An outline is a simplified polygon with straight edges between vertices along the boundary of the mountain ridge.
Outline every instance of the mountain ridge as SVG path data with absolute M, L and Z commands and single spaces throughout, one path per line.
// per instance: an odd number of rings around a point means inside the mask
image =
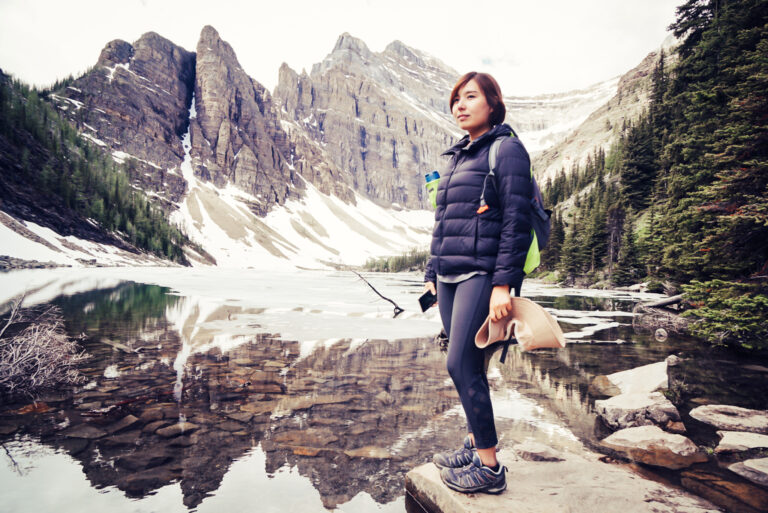
M 268 256 L 290 260 L 299 254 L 303 238 L 316 250 L 317 261 L 325 265 L 349 251 L 334 250 L 332 234 L 318 230 L 318 222 L 301 204 L 323 205 L 352 232 L 362 237 L 370 257 L 425 244 L 431 222 L 428 213 L 405 239 L 383 226 L 374 227 L 386 240 L 372 246 L 368 231 L 341 212 L 373 202 L 381 220 L 403 208 L 421 210 L 426 204 L 421 174 L 443 167 L 442 151 L 462 135 L 448 111 L 447 96 L 459 73 L 434 57 L 394 39 L 380 52 L 372 52 L 364 41 L 344 32 L 324 60 L 299 74 L 283 62 L 278 72 L 279 80 L 272 93 L 244 71 L 234 50 L 211 25 L 203 27 L 195 52 L 190 52 L 151 31 L 132 44 L 118 39 L 107 43 L 93 69 L 48 95 L 49 100 L 81 130 L 81 136 L 109 153 L 115 161 L 125 163 L 131 183 L 158 201 L 204 247 L 221 246 L 211 254 L 218 260 L 244 266 L 249 251 L 266 249 Z M 535 156 L 537 145 L 550 145 L 613 92 L 614 78 L 584 90 L 531 97 L 505 97 L 510 121 Z M 267 228 L 264 220 L 290 217 L 283 236 Z M 219 231 L 228 235 L 215 243 L 211 233 Z M 246 231 L 233 229 L 232 220 L 237 218 Z M 405 247 L 385 241 L 389 240 L 411 241 Z M 343 202 L 337 207 L 327 200 L 335 197 Z M 401 222 L 392 218 L 392 230 Z

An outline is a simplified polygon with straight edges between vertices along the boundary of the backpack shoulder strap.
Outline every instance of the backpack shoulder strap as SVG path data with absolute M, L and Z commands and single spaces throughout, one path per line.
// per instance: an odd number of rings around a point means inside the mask
M 493 142 L 489 150 L 488 159 L 489 157 L 489 174 L 494 177 L 499 148 L 504 136 L 496 138 Z

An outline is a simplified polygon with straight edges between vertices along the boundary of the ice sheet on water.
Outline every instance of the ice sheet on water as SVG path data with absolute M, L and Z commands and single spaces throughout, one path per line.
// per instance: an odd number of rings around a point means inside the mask
M 167 309 L 166 316 L 179 332 L 190 353 L 204 352 L 214 348 L 226 351 L 248 341 L 258 334 L 274 334 L 283 339 L 300 341 L 301 358 L 319 347 L 328 347 L 343 340 L 350 343 L 350 351 L 369 340 L 432 337 L 442 328 L 437 307 L 421 314 L 417 299 L 421 292 L 421 275 L 417 273 L 367 273 L 363 274 L 379 292 L 406 310 L 393 319 L 393 306 L 380 298 L 353 273 L 338 271 L 266 271 L 208 268 L 89 268 L 18 271 L 0 275 L 0 305 L 26 291 L 31 291 L 26 301 L 28 305 L 49 301 L 60 295 L 114 287 L 120 282 L 130 281 L 167 287 L 182 299 Z M 598 331 L 620 325 L 615 318 L 632 315 L 625 312 L 559 310 L 546 306 L 561 321 L 580 327 L 565 336 L 571 340 L 587 337 Z M 562 289 L 531 281 L 525 284 L 525 295 L 545 298 L 560 295 L 590 297 L 636 299 L 659 296 L 615 291 Z M 177 370 L 183 368 L 183 362 L 179 361 Z M 194 326 L 190 331 L 183 326 Z

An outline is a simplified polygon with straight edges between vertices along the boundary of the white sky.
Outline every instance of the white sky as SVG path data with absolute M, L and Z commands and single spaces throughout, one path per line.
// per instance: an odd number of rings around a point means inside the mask
M 245 71 L 273 91 L 282 61 L 298 71 L 322 60 L 332 49 L 337 37 L 345 31 L 365 42 L 372 51 L 380 51 L 394 39 L 438 57 L 460 73 L 472 70 L 489 72 L 497 78 L 505 95 L 529 95 L 564 91 L 590 85 L 628 71 L 661 44 L 674 17 L 675 7 L 684 0 L 330 0 L 326 1 L 198 0 L 0 0 L 0 68 L 27 82 L 43 86 L 71 73 L 77 74 L 95 63 L 104 44 L 115 38 L 133 42 L 145 32 L 154 31 L 193 52 L 203 26 L 210 23 L 234 49 Z

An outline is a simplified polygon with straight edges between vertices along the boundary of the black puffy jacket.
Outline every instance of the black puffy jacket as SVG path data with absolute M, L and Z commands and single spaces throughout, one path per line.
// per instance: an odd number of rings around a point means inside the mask
M 498 136 L 507 135 L 513 130 L 506 123 L 495 126 L 469 144 L 468 134 L 442 154 L 452 156 L 451 161 L 441 175 L 436 198 L 437 205 L 428 265 L 424 281 L 436 281 L 436 275 L 457 275 L 480 270 L 492 275 L 492 285 L 508 285 L 512 288 L 520 287 L 524 276 L 523 270 L 528 250 L 532 241 L 531 202 L 533 191 L 529 154 L 517 137 L 506 137 L 500 145 L 494 178 L 488 178 L 484 196 L 489 209 L 478 213 L 484 181 L 489 173 L 488 152 L 492 143 Z

